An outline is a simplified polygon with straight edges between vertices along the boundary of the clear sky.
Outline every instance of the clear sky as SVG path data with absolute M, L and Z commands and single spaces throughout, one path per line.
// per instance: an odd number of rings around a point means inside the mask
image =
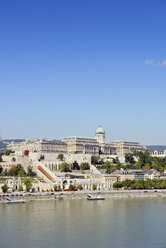
M 62 139 L 67 136 L 74 135 L 92 137 L 98 125 L 102 125 L 106 132 L 107 141 L 123 139 L 128 140 L 138 141 L 142 144 L 161 144 L 166 145 L 166 48 L 166 0 L 141 0 L 137 1 L 129 0 L 44 0 L 0 0 L 0 126 L 1 138 L 43 138 Z

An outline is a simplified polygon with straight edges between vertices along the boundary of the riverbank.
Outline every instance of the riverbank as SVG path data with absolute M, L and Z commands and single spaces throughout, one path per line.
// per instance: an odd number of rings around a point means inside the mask
M 57 192 L 47 195 L 49 194 L 34 195 L 36 194 L 30 194 L 19 196 L 8 196 L 12 199 L 19 200 L 25 201 L 23 202 L 28 202 L 36 200 L 49 200 L 56 199 L 54 200 L 73 199 L 85 199 L 87 198 L 87 194 L 91 194 L 95 196 L 97 196 L 99 195 L 107 199 L 108 198 L 123 197 L 121 198 L 134 197 L 145 197 L 143 198 L 150 197 L 166 197 L 166 190 L 113 190 L 109 191 L 90 191 L 64 192 L 66 191 L 61 192 Z M 0 202 L 2 203 L 6 202 L 6 200 L 5 196 L 1 197 L 0 198 Z
M 76 199 L 82 199 L 87 198 L 87 194 L 91 194 L 95 196 L 97 196 L 99 195 L 105 198 L 122 197 L 158 197 L 166 197 L 166 190 L 156 191 L 158 190 L 131 190 L 113 190 L 111 191 L 103 191 L 97 192 L 93 191 L 81 192 L 67 193 L 69 194 L 63 194 L 62 199 L 69 199 L 67 198 Z

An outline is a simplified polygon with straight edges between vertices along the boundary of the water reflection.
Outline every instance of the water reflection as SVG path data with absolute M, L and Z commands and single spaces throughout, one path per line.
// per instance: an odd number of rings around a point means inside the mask
M 121 198 L 115 199 L 107 199 L 104 201 L 69 200 L 56 201 L 58 200 L 36 201 L 27 204 L 17 205 L 0 205 L 0 234 L 1 246 L 4 248 L 12 247 L 13 248 L 29 247 L 38 248 L 54 247 L 63 248 L 84 247 L 89 248 L 93 247 L 98 248 L 105 247 L 113 248 L 144 247 L 151 248 L 165 247 L 166 241 L 165 229 L 166 227 L 166 199 L 162 198 L 150 198 L 148 199 L 134 198 L 125 199 Z

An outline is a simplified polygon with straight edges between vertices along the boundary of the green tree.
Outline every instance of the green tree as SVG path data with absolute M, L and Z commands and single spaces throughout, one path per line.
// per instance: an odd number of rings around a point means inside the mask
M 1 187 L 1 188 L 4 194 L 5 193 L 7 192 L 9 188 L 7 184 L 6 183 L 2 186 Z
M 8 174 L 8 173 L 7 169 L 3 170 L 2 169 L 1 176 L 7 176 Z
M 158 189 L 160 189 L 161 180 L 155 179 L 152 180 L 153 188 Z
M 63 172 L 69 172 L 70 170 L 70 165 L 68 163 L 64 162 L 60 164 L 60 170 Z
M 21 191 L 19 192 L 23 191 L 23 186 L 21 185 L 19 185 L 18 190 L 19 191 Z
M 162 181 L 160 184 L 160 188 L 162 189 L 166 189 L 166 181 Z
M 7 175 L 10 176 L 15 176 L 22 177 L 26 176 L 26 173 L 22 166 L 19 164 L 15 165 L 17 166 L 12 166 L 8 171 Z
M 74 151 L 74 154 L 78 154 L 82 152 L 79 151 Z
M 61 152 L 59 155 L 58 153 L 57 159 L 61 161 L 65 160 L 64 159 L 64 156 Z
M 32 188 L 32 192 L 35 192 L 35 188 Z M 51 189 L 51 191 L 52 191 L 52 190 Z
M 5 154 L 2 152 L 0 152 L 0 162 L 3 162 L 2 156 Z
M 123 187 L 123 185 L 124 187 L 123 182 L 116 182 L 113 184 L 113 188 L 118 189 Z
M 144 189 L 144 181 L 143 180 L 139 180 L 135 182 L 135 188 L 138 189 Z
M 75 170 L 80 170 L 80 167 L 78 163 L 76 162 L 78 161 L 74 161 L 74 163 L 72 165 L 72 169 Z
M 91 164 L 95 165 L 98 164 L 99 164 L 100 158 L 100 156 L 92 156 L 91 159 Z
M 74 190 L 75 189 L 74 185 L 70 184 L 69 186 L 69 190 Z
M 54 191 L 58 191 L 58 186 L 56 185 L 54 185 Z
M 0 162 L 3 162 L 2 155 L 0 155 Z
M 36 175 L 37 174 L 33 171 L 33 167 L 29 166 L 27 170 L 27 176 L 31 177 L 35 177 Z
M 6 156 L 11 155 L 9 154 L 14 153 L 14 151 L 10 150 L 6 150 L 5 153 Z
M 16 161 L 15 157 L 12 157 L 12 162 L 15 162 Z
M 93 184 L 93 190 L 96 190 L 97 189 L 97 185 L 95 184 Z
M 144 188 L 147 189 L 152 189 L 153 186 L 152 181 L 151 179 L 148 179 L 144 181 Z
M 113 164 L 117 164 L 121 162 L 119 161 L 118 157 L 112 159 Z
M 106 171 L 104 171 L 108 174 L 110 174 L 114 171 L 117 170 L 117 164 L 112 164 L 111 162 L 107 161 L 106 161 L 103 166 L 103 169 L 104 167 Z
M 127 154 L 125 154 L 125 161 L 127 164 L 127 168 L 130 169 L 134 169 L 135 167 L 136 162 L 135 161 L 133 155 L 134 154 L 129 153 Z
M 83 190 L 83 189 L 82 185 L 78 185 L 77 188 L 79 190 Z
M 16 191 L 16 187 L 14 185 L 12 188 L 13 193 L 14 192 Z
M 134 183 L 134 180 L 131 180 L 127 179 L 123 182 L 123 186 L 127 189 L 130 189 L 132 184 Z
M 26 172 L 25 171 L 23 168 L 20 168 L 18 171 L 18 172 L 17 176 L 20 177 L 25 177 L 26 176 Z
M 24 178 L 24 183 L 26 187 L 26 191 L 28 191 L 29 192 L 32 187 L 32 184 L 30 179 L 26 178 L 25 180 Z
M 85 163 L 81 163 L 81 169 L 84 170 L 89 170 L 90 168 L 89 163 L 87 162 L 83 162 Z
M 18 172 L 18 167 L 16 166 L 12 166 L 8 171 L 8 175 L 11 176 L 17 176 Z

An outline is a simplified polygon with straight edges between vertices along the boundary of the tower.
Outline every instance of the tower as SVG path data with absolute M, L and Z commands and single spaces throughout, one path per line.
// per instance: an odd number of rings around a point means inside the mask
M 94 137 L 97 141 L 98 143 L 102 143 L 101 144 L 106 142 L 105 133 L 104 129 L 100 126 L 96 129 Z

